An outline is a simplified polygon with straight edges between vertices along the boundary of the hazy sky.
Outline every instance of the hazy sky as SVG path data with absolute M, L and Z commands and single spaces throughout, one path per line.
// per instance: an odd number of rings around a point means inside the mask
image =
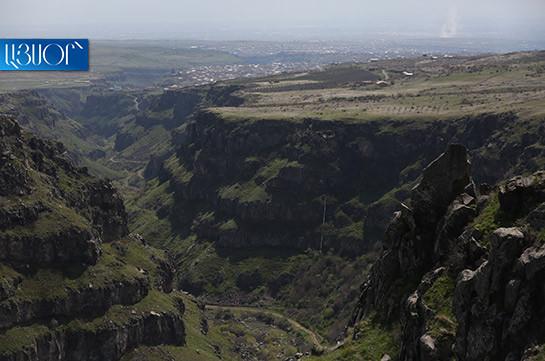
M 460 36 L 514 37 L 542 40 L 545 36 L 545 0 L 296 0 L 83 0 L 18 0 L 14 1 L 4 1 L 0 9 L 0 37 L 39 36 L 82 36 L 92 38 L 126 38 L 175 37 L 188 38 L 195 37 L 253 39 L 261 37 L 268 38 L 281 38 L 303 36 L 320 38 L 321 36 L 338 37 L 362 36 L 377 33 L 385 33 L 415 36 L 449 37 Z

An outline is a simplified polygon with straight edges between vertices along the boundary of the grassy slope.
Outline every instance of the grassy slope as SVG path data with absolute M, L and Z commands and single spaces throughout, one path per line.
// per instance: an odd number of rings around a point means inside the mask
M 132 240 L 123 240 L 109 244 L 104 244 L 102 248 L 103 252 L 97 264 L 81 270 L 77 267 L 67 268 L 63 270 L 45 269 L 40 269 L 34 274 L 24 277 L 15 294 L 8 300 L 15 303 L 53 301 L 58 302 L 66 302 L 68 291 L 76 291 L 90 287 L 99 288 L 110 286 L 114 283 L 143 281 L 148 276 L 152 284 L 157 276 L 157 260 L 166 258 L 164 253 Z M 135 315 L 147 313 L 152 311 L 159 312 L 177 313 L 175 301 L 177 294 L 168 295 L 152 289 L 147 296 L 136 304 L 127 306 L 116 305 L 109 309 L 106 314 L 97 317 L 91 320 L 74 318 L 58 326 L 58 331 L 86 329 L 91 330 L 106 327 L 112 322 L 119 324 L 127 323 Z M 0 354 L 12 352 L 32 344 L 36 337 L 54 331 L 56 327 L 37 324 L 13 328 L 0 335 Z M 147 276 L 142 275 L 141 270 L 145 270 Z M 7 268 L 3 265 L 2 270 Z
M 545 96 L 545 54 L 538 53 L 476 59 L 398 60 L 361 65 L 362 69 L 369 69 L 378 74 L 389 74 L 388 86 L 362 85 L 348 81 L 340 82 L 338 69 L 334 67 L 316 77 L 322 86 L 315 89 L 306 89 L 303 83 L 299 89 L 292 86 L 290 90 L 283 90 L 282 84 L 291 85 L 296 81 L 303 78 L 299 75 L 286 75 L 260 80 L 245 90 L 247 102 L 244 107 L 235 108 L 229 107 L 211 109 L 229 120 L 276 119 L 299 121 L 309 117 L 318 119 L 355 122 L 380 119 L 441 119 L 493 111 L 500 112 L 514 111 L 526 117 L 544 116 L 545 111 L 541 105 Z M 411 67 L 416 74 L 412 77 L 403 76 L 400 71 Z M 262 87 L 267 81 L 274 82 L 274 87 Z M 357 79 L 358 69 L 353 69 L 353 79 Z M 341 78 L 348 78 L 345 73 Z
M 364 320 L 358 326 L 361 335 L 357 340 L 350 337 L 342 344 L 337 348 L 330 351 L 325 351 L 322 355 L 318 355 L 307 358 L 307 360 L 318 361 L 345 361 L 358 360 L 371 361 L 380 360 L 384 355 L 388 355 L 395 359 L 399 351 L 397 339 L 399 333 L 399 329 L 394 329 L 390 327 L 380 325 L 372 320 Z

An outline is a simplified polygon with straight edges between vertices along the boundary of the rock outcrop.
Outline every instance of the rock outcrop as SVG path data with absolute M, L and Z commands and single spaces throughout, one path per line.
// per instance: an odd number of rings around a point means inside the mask
M 2 209 L 0 213 L 0 260 L 20 264 L 50 265 L 68 263 L 79 263 L 94 264 L 99 254 L 98 245 L 101 239 L 107 240 L 120 238 L 127 234 L 127 219 L 122 200 L 113 187 L 106 182 L 94 180 L 85 169 L 76 168 L 64 156 L 65 150 L 61 143 L 47 142 L 22 131 L 15 120 L 4 117 L 0 119 L 2 157 L 0 161 L 0 194 L 2 198 Z
M 99 246 L 100 240 L 96 238 L 94 234 L 88 230 L 75 228 L 57 229 L 48 230 L 47 234 L 42 235 L 33 233 L 27 234 L 22 234 L 18 231 L 21 227 L 16 230 L 11 230 L 5 231 L 0 236 L 0 250 L 1 252 L 0 261 L 7 262 L 19 266 L 27 264 L 51 266 L 73 263 L 95 264 L 99 256 Z
M 76 168 L 64 157 L 64 146 L 37 138 L 22 130 L 14 119 L 0 116 L 0 143 L 2 151 L 0 164 L 0 360 L 97 360 L 114 361 L 138 346 L 163 344 L 180 345 L 186 341 L 183 318 L 184 304 L 180 294 L 172 291 L 174 269 L 165 254 L 148 246 L 139 235 L 128 236 L 127 216 L 121 197 L 109 182 L 95 179 L 84 169 Z
M 471 184 L 470 177 L 470 169 L 465 148 L 458 145 L 451 145 L 446 152 L 428 166 L 424 171 L 422 179 L 412 192 L 410 205 L 395 213 L 394 217 L 385 234 L 384 251 L 373 267 L 367 282 L 362 287 L 362 293 L 359 306 L 356 312 L 355 319 L 359 319 L 371 309 L 379 308 L 383 310 L 388 318 L 398 311 L 400 292 L 406 291 L 398 288 L 410 285 L 415 286 L 419 280 L 434 264 L 437 234 L 443 232 L 443 227 L 438 227 L 440 221 L 447 213 L 450 204 Z
M 535 346 L 545 343 L 545 330 L 543 326 L 544 304 L 542 284 L 545 276 L 545 251 L 543 247 L 543 228 L 534 222 L 534 216 L 542 207 L 545 184 L 543 180 L 543 171 L 530 176 L 513 178 L 499 187 L 500 213 L 512 219 L 512 223 L 520 227 L 499 228 L 490 236 L 490 247 L 487 259 L 477 269 L 466 269 L 459 274 L 454 299 L 454 309 L 459 323 L 456 341 L 456 353 L 461 359 L 468 360 L 496 359 L 507 360 L 518 360 L 531 353 Z
M 130 313 L 126 320 L 114 322 L 109 319 L 110 315 L 106 314 L 103 318 L 93 320 L 92 327 L 78 327 L 69 323 L 65 326 L 60 326 L 54 331 L 48 331 L 46 327 L 34 326 L 34 329 L 22 327 L 14 331 L 22 335 L 26 333 L 35 337 L 23 336 L 32 339 L 22 351 L 0 354 L 0 358 L 7 361 L 30 360 L 48 361 L 59 360 L 118 360 L 127 352 L 140 345 L 157 345 L 161 344 L 182 345 L 184 337 L 184 326 L 178 312 L 132 311 L 122 310 Z M 10 335 L 0 337 L 0 342 L 9 342 Z
M 502 184 L 491 194 L 479 194 L 470 177 L 470 169 L 465 148 L 454 145 L 424 170 L 420 183 L 413 189 L 410 202 L 396 214 L 387 230 L 382 254 L 371 270 L 367 280 L 362 286 L 362 292 L 351 323 L 357 331 L 359 320 L 374 316 L 387 323 L 399 323 L 401 328 L 399 361 L 444 360 L 454 359 L 471 361 L 484 360 L 520 360 L 539 354 L 545 338 L 542 279 L 545 275 L 545 250 L 543 244 L 543 223 L 539 220 L 544 200 L 545 184 L 542 171 L 527 177 L 517 177 Z
M 91 210 L 91 218 L 94 226 L 99 229 L 101 235 L 104 241 L 118 239 L 128 234 L 127 215 L 124 207 L 122 198 L 114 187 L 107 181 L 100 180 L 89 185 L 88 192 L 88 199 Z
M 509 210 L 509 212 L 518 215 L 527 213 L 535 207 L 535 205 L 545 202 L 545 172 L 539 172 L 527 177 L 518 176 L 512 179 L 500 186 L 499 197 L 499 201 L 503 209 Z

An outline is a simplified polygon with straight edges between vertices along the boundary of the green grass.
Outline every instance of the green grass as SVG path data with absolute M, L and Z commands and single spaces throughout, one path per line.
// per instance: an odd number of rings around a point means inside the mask
M 454 335 L 456 331 L 456 318 L 453 311 L 453 298 L 455 286 L 455 280 L 451 278 L 447 273 L 438 278 L 428 290 L 423 294 L 423 301 L 425 305 L 432 309 L 435 314 L 434 318 L 427 324 L 428 333 L 433 337 L 438 338 L 447 334 Z
M 545 228 L 541 230 L 538 233 L 537 237 L 540 242 L 544 243 L 545 241 Z
M 175 155 L 171 156 L 164 164 L 167 170 L 170 174 L 172 178 L 176 183 L 181 184 L 186 184 L 190 182 L 193 176 L 193 173 L 187 170 L 183 164 L 179 160 Z
M 94 179 L 83 172 L 62 165 L 56 158 L 45 155 L 41 161 L 43 163 L 40 168 L 31 161 L 31 152 L 27 143 L 22 147 L 18 147 L 17 157 L 14 163 L 17 168 L 21 168 L 27 175 L 32 185 L 33 190 L 31 194 L 20 196 L 16 195 L 4 198 L 0 202 L 2 207 L 18 206 L 22 203 L 29 204 L 41 203 L 45 208 L 34 222 L 20 226 L 16 226 L 0 231 L 0 235 L 4 235 L 15 239 L 28 238 L 39 238 L 54 237 L 69 230 L 86 231 L 92 231 L 90 221 L 85 214 L 89 212 L 84 209 L 80 210 L 71 205 L 80 203 L 86 198 L 87 186 Z M 55 175 L 51 175 L 38 169 L 46 168 L 55 169 Z M 27 133 L 23 133 L 24 140 L 28 141 L 31 136 Z M 65 242 L 72 242 L 70 238 Z
M 48 335 L 50 331 L 46 326 L 38 325 L 33 325 L 26 327 L 16 327 L 8 330 L 4 333 L 0 335 L 0 356 L 6 356 L 21 350 L 27 347 L 31 348 L 38 338 Z
M 226 319 L 221 316 L 227 314 L 222 311 L 202 311 L 194 298 L 184 295 L 183 299 L 185 307 L 184 320 L 186 335 L 186 344 L 182 346 L 172 346 L 164 345 L 152 347 L 142 346 L 123 357 L 122 361 L 140 360 L 157 361 L 168 359 L 200 361 L 209 361 L 222 360 L 231 361 L 240 360 L 240 354 L 235 345 L 243 346 L 257 356 L 259 360 L 277 360 L 279 355 L 292 356 L 297 352 L 297 348 L 293 346 L 294 341 L 304 342 L 303 337 L 298 332 L 280 327 L 280 321 L 272 320 L 273 325 L 266 321 L 262 321 L 260 315 L 243 311 L 228 312 L 230 316 Z M 203 318 L 208 318 L 208 331 L 205 336 L 201 331 Z
M 75 266 L 61 270 L 49 269 L 39 269 L 33 274 L 23 279 L 12 297 L 5 301 L 16 304 L 52 301 L 59 303 L 70 303 L 69 294 L 78 293 L 91 286 L 96 289 L 110 287 L 119 283 L 147 283 L 158 278 L 158 261 L 165 258 L 164 252 L 154 249 L 129 239 L 101 245 L 103 251 L 96 265 L 81 269 Z M 131 319 L 150 312 L 179 314 L 177 299 L 181 296 L 177 293 L 167 294 L 151 289 L 146 296 L 136 304 L 127 306 L 119 305 L 114 305 L 103 315 L 89 321 L 82 315 L 66 315 L 72 317 L 83 317 L 74 319 L 63 325 L 59 326 L 59 330 L 69 332 L 83 330 L 94 332 L 102 328 L 111 327 L 111 324 L 122 325 L 129 323 Z M 15 327 L 0 335 L 0 355 L 21 350 L 26 347 L 31 347 L 37 337 L 46 334 L 51 331 L 46 327 L 37 325 L 26 327 Z M 1 264 L 0 270 L 2 277 L 17 276 L 15 272 Z M 143 275 L 140 269 L 147 271 Z
M 238 122 L 256 122 L 264 120 L 294 122 L 301 122 L 307 119 L 353 123 L 393 121 L 445 121 L 490 112 L 502 113 L 512 111 L 526 118 L 543 114 L 543 108 L 538 105 L 543 102 L 543 84 L 542 59 L 527 54 L 519 57 L 528 61 L 527 65 L 517 67 L 491 64 L 497 60 L 484 61 L 467 58 L 457 65 L 439 61 L 430 67 L 428 62 L 419 62 L 412 59 L 380 62 L 363 66 L 361 71 L 370 70 L 378 74 L 391 74 L 393 83 L 383 88 L 378 88 L 374 84 L 354 85 L 354 77 L 341 79 L 331 75 L 351 68 L 342 64 L 312 75 L 329 80 L 315 86 L 293 83 L 305 78 L 296 75 L 266 78 L 245 87 L 241 93 L 246 102 L 244 107 L 215 107 L 209 109 L 227 121 Z M 416 76 L 409 78 L 400 75 L 400 67 L 414 69 Z M 272 85 L 267 85 L 267 79 L 275 84 L 275 91 L 269 91 Z M 292 84 L 282 87 L 281 81 L 291 80 Z M 515 60 L 506 57 L 503 61 L 512 64 Z
M 339 229 L 337 232 L 337 236 L 341 239 L 346 238 L 351 239 L 362 240 L 363 242 L 364 234 L 364 225 L 363 221 L 358 221 L 360 222 L 354 222 L 349 225 Z
M 287 159 L 274 158 L 257 171 L 250 181 L 242 183 L 236 183 L 232 185 L 223 187 L 219 189 L 219 196 L 224 199 L 236 200 L 241 203 L 250 203 L 259 202 L 264 203 L 271 200 L 270 196 L 267 192 L 264 185 L 270 180 L 278 175 L 283 168 L 300 168 L 303 166 L 296 161 L 290 161 Z
M 490 196 L 485 207 L 475 219 L 472 224 L 475 229 L 482 233 L 483 242 L 485 246 L 490 246 L 490 236 L 495 230 L 501 227 L 506 227 L 512 224 L 514 221 L 509 219 L 500 208 L 499 198 L 496 192 Z
M 161 125 L 162 121 L 158 119 L 157 123 L 158 125 L 154 126 L 148 130 L 142 135 L 137 136 L 136 141 L 120 153 L 121 157 L 133 161 L 142 160 L 142 167 L 147 163 L 146 159 L 153 155 L 160 155 L 165 153 L 172 148 L 172 144 L 170 142 L 170 131 Z
M 168 219 L 159 218 L 155 210 L 141 209 L 130 211 L 130 228 L 132 231 L 141 235 L 152 244 L 159 246 L 177 237 L 173 232 L 171 224 Z
M 371 361 L 379 360 L 386 354 L 390 355 L 394 360 L 399 352 L 397 337 L 399 330 L 384 326 L 370 319 L 365 319 L 358 324 L 358 331 L 360 335 L 358 339 L 354 340 L 347 340 L 345 344 L 340 348 L 331 352 L 327 352 L 321 356 L 312 356 L 306 359 L 312 361 L 350 361 L 354 360 Z
M 262 203 L 266 202 L 270 200 L 270 196 L 262 186 L 258 185 L 252 180 L 241 184 L 237 183 L 232 185 L 220 188 L 219 192 L 219 196 L 224 199 L 235 200 L 241 203 L 251 203 L 258 202 Z
M 266 181 L 277 176 L 281 169 L 290 167 L 291 168 L 302 168 L 302 166 L 299 162 L 295 161 L 290 161 L 286 159 L 275 158 L 269 162 L 257 172 L 256 176 Z
M 167 258 L 165 251 L 150 247 L 141 243 L 127 240 L 122 240 L 117 242 L 116 247 L 112 244 L 108 244 L 103 247 L 105 253 L 112 253 L 124 263 L 126 264 L 128 276 L 133 273 L 133 268 L 137 267 L 149 272 L 151 279 L 155 279 L 159 276 L 158 267 L 158 262 L 167 262 Z
M 231 219 L 225 222 L 220 225 L 219 230 L 222 232 L 227 232 L 234 231 L 238 230 L 238 226 L 235 220 L 233 219 Z
M 31 224 L 23 226 L 17 226 L 0 232 L 2 234 L 13 237 L 45 237 L 58 234 L 64 230 L 71 229 L 90 230 L 91 226 L 87 220 L 72 209 L 65 206 L 60 203 L 47 202 L 49 207 L 49 211 L 41 213 L 37 220 Z
M 263 285 L 271 278 L 283 270 L 287 270 L 295 259 L 284 259 L 290 254 L 284 251 L 269 249 L 267 251 L 249 250 L 230 251 L 229 254 L 220 253 L 213 244 L 205 241 L 201 241 L 195 244 L 191 238 L 183 241 L 177 246 L 189 250 L 184 253 L 180 262 L 186 270 L 183 277 L 194 282 L 201 280 L 205 282 L 205 289 L 208 295 L 216 297 L 220 297 L 227 292 L 237 290 L 236 281 L 237 275 L 245 273 L 250 273 L 257 270 L 264 276 Z M 192 244 L 191 248 L 187 248 Z M 221 283 L 218 278 L 220 276 Z
M 69 269 L 65 272 L 52 269 L 40 269 L 33 275 L 24 279 L 11 300 L 13 302 L 39 302 L 43 300 L 55 300 L 60 301 L 68 296 L 69 289 L 75 291 L 87 288 L 91 284 L 96 288 L 106 287 L 117 282 L 136 282 L 145 278 L 138 270 L 137 266 L 154 274 L 156 266 L 151 257 L 161 257 L 161 252 L 142 248 L 144 246 L 133 244 L 125 246 L 126 252 L 123 257 L 119 255 L 113 244 L 106 244 L 102 245 L 103 252 L 96 265 L 88 267 L 81 273 L 72 274 Z
M 146 277 L 140 272 L 139 268 L 147 271 L 151 279 L 155 279 L 158 275 L 158 260 L 166 259 L 164 252 L 144 245 L 138 242 L 124 240 L 102 245 L 102 253 L 96 265 L 88 267 L 82 271 L 67 269 L 63 271 L 51 269 L 40 269 L 34 274 L 24 279 L 18 288 L 15 294 L 9 301 L 14 302 L 39 302 L 45 300 L 55 300 L 59 301 L 66 300 L 70 291 L 76 291 L 86 289 L 91 284 L 95 288 L 107 287 L 119 282 L 130 283 L 142 282 Z
M 102 164 L 98 161 L 94 161 L 86 157 L 81 160 L 81 166 L 89 168 L 89 173 L 95 176 L 112 180 L 118 180 L 123 178 L 126 174 L 122 171 L 113 169 Z
M 166 205 L 169 206 L 174 203 L 173 194 L 169 189 L 169 185 L 168 182 L 160 183 L 158 179 L 157 178 L 147 181 L 145 190 L 136 195 L 131 199 L 127 201 L 129 209 L 132 207 L 153 210 Z
M 235 123 L 240 122 L 249 123 L 261 121 L 268 121 L 291 122 L 299 123 L 308 119 L 339 122 L 349 124 L 354 124 L 370 122 L 401 121 L 399 122 L 427 121 L 434 121 L 452 119 L 456 115 L 424 114 L 383 114 L 362 109 L 342 109 L 316 110 L 303 110 L 295 107 L 292 109 L 284 109 L 273 107 L 269 109 L 258 107 L 254 109 L 250 107 L 238 108 L 207 108 L 212 112 L 225 121 Z
M 118 305 L 113 306 L 102 316 L 89 321 L 76 319 L 61 327 L 61 329 L 74 332 L 82 330 L 94 333 L 102 329 L 110 328 L 112 324 L 118 326 L 123 326 L 129 324 L 133 318 L 153 312 L 158 313 L 180 314 L 175 300 L 179 297 L 176 293 L 168 294 L 155 290 L 151 290 L 146 297 L 136 304 L 128 306 Z
M 6 265 L 2 264 L 0 264 L 0 281 L 17 278 L 21 277 L 21 275 L 10 267 Z
M 455 286 L 455 281 L 447 273 L 437 278 L 431 287 L 423 294 L 423 302 L 429 307 L 437 313 L 444 315 L 450 318 L 454 319 L 452 300 Z
M 295 324 L 275 312 L 266 310 L 256 309 L 233 308 L 228 310 L 208 310 L 207 313 L 212 319 L 211 326 L 220 330 L 222 336 L 229 340 L 232 345 L 242 341 L 256 356 L 259 360 L 271 360 L 286 359 L 291 356 L 295 355 L 298 350 L 310 350 L 312 343 L 309 334 Z
M 210 327 L 207 336 L 201 332 L 201 321 L 205 316 L 203 312 L 199 307 L 196 300 L 190 296 L 182 295 L 185 308 L 183 317 L 186 335 L 185 339 L 186 343 L 184 346 L 173 346 L 165 345 L 153 347 L 142 346 L 123 357 L 121 361 L 130 361 L 134 359 L 152 361 L 160 361 L 165 360 L 165 356 L 167 355 L 176 360 L 211 361 L 217 360 L 234 361 L 238 359 L 237 355 L 231 351 L 232 347 L 232 342 L 222 334 L 219 328 L 214 327 Z M 221 349 L 221 358 L 215 352 L 214 347 Z
M 483 239 L 488 240 L 490 235 L 499 227 L 498 215 L 500 211 L 500 205 L 499 200 L 497 194 L 493 194 L 488 201 L 485 207 L 473 222 L 473 227 L 477 230 L 483 233 Z
M 356 298 L 348 295 L 358 292 L 359 285 L 364 281 L 369 267 L 375 255 L 370 254 L 349 260 L 338 255 L 328 254 L 321 255 L 317 252 L 298 252 L 274 248 L 250 248 L 238 250 L 229 250 L 217 249 L 212 242 L 202 240 L 196 241 L 195 236 L 165 246 L 179 254 L 177 263 L 180 270 L 179 275 L 183 282 L 200 289 L 204 298 L 212 302 L 222 301 L 229 302 L 232 297 L 242 297 L 247 304 L 263 302 L 282 309 L 293 318 L 322 333 L 324 337 L 335 338 L 345 327 Z M 261 282 L 249 291 L 240 290 L 236 282 L 238 275 L 252 273 L 259 272 Z M 329 317 L 324 313 L 329 308 L 335 310 L 335 317 Z M 273 293 L 274 301 L 270 298 Z
M 129 216 L 129 226 L 132 231 L 138 233 L 155 245 L 161 245 L 175 237 L 170 223 L 168 219 L 160 218 L 157 213 L 157 210 L 163 207 L 171 207 L 174 203 L 173 194 L 169 187 L 169 182 L 160 183 L 158 179 L 154 179 L 147 182 L 146 189 L 131 195 L 130 199 L 126 200 L 126 206 Z
M 214 360 L 219 359 L 214 352 L 212 345 L 220 346 L 228 361 L 232 355 L 225 351 L 231 348 L 230 344 L 220 333 L 218 329 L 210 327 L 208 335 L 203 335 L 201 331 L 201 320 L 205 316 L 195 300 L 190 297 L 185 297 L 184 302 L 186 309 L 184 315 L 184 321 L 187 333 L 186 338 L 187 347 L 179 348 L 175 355 L 179 355 L 181 359 L 193 360 L 197 361 Z
M 196 221 L 200 223 L 213 222 L 215 221 L 215 212 L 213 211 L 207 211 L 209 212 L 201 213 L 196 217 Z

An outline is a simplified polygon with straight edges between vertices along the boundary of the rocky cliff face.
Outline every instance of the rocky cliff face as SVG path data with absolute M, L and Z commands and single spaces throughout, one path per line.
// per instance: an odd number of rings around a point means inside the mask
M 326 235 L 324 247 L 355 255 L 366 248 L 363 236 L 365 208 L 360 199 L 361 189 L 367 189 L 366 197 L 375 201 L 398 184 L 397 174 L 417 161 L 418 149 L 388 147 L 384 139 L 373 139 L 378 132 L 377 125 L 355 125 L 321 122 L 292 123 L 283 121 L 231 123 L 208 113 L 202 113 L 196 122 L 189 124 L 176 139 L 180 145 L 177 156 L 165 163 L 162 177 L 171 183 L 178 204 L 199 203 L 201 207 L 184 212 L 184 218 L 175 220 L 187 230 L 193 229 L 200 237 L 215 239 L 221 247 L 276 246 L 304 249 L 308 247 L 317 248 L 322 234 Z M 387 173 L 375 171 L 384 158 L 394 161 Z M 214 214 L 204 217 L 208 210 L 214 210 Z
M 543 173 L 512 179 L 491 190 L 486 186 L 476 187 L 472 180 L 466 148 L 454 145 L 425 169 L 418 185 L 412 190 L 410 201 L 398 211 L 387 229 L 382 253 L 362 287 L 359 303 L 353 315 L 354 338 L 365 337 L 359 330 L 360 321 L 371 318 L 386 324 L 399 323 L 401 328 L 399 360 L 532 360 L 540 354 L 545 338 L 542 322 L 544 312 L 542 282 L 545 265 L 543 258 L 544 225 L 542 219 L 545 183 Z
M 438 154 L 450 142 L 460 142 L 469 146 L 476 163 L 487 169 L 495 162 L 489 146 L 508 148 L 512 141 L 504 138 L 504 132 L 518 121 L 512 114 L 486 115 L 452 121 L 382 121 L 358 123 L 317 121 L 292 122 L 279 120 L 269 121 L 230 121 L 210 112 L 203 112 L 192 122 L 179 129 L 174 137 L 179 150 L 175 156 L 163 162 L 162 171 L 158 169 L 156 160 L 152 165 L 161 180 L 169 181 L 177 202 L 169 220 L 186 235 L 192 232 L 202 238 L 215 240 L 220 247 L 234 248 L 268 246 L 292 247 L 300 249 L 320 247 L 319 240 L 324 239 L 322 246 L 350 256 L 361 254 L 382 237 L 391 213 L 398 207 L 399 202 L 407 199 L 423 165 L 431 161 L 430 154 Z M 513 168 L 538 169 L 528 165 L 540 158 L 532 156 L 516 159 L 507 155 L 491 175 L 481 169 L 476 171 L 478 181 L 497 181 L 500 177 L 511 174 Z M 526 126 L 538 126 L 530 122 Z
M 16 122 L 9 118 L 1 118 L 0 126 L 2 157 L 0 161 L 1 184 L 0 191 L 3 202 L 0 243 L 4 251 L 1 259 L 21 262 L 53 264 L 79 260 L 91 264 L 95 262 L 98 255 L 96 239 L 101 238 L 107 240 L 127 235 L 127 220 L 122 200 L 110 184 L 93 179 L 85 169 L 77 169 L 64 157 L 65 149 L 61 143 L 51 143 L 29 135 L 21 130 Z
M 127 217 L 121 198 L 110 183 L 94 179 L 83 169 L 74 167 L 65 157 L 65 149 L 61 144 L 41 140 L 23 131 L 15 120 L 8 117 L 0 117 L 0 284 L 0 360 L 117 360 L 127 352 L 140 345 L 183 344 L 185 335 L 182 317 L 184 306 L 180 295 L 163 293 L 172 291 L 172 267 L 163 253 L 149 247 L 137 236 L 128 236 Z

